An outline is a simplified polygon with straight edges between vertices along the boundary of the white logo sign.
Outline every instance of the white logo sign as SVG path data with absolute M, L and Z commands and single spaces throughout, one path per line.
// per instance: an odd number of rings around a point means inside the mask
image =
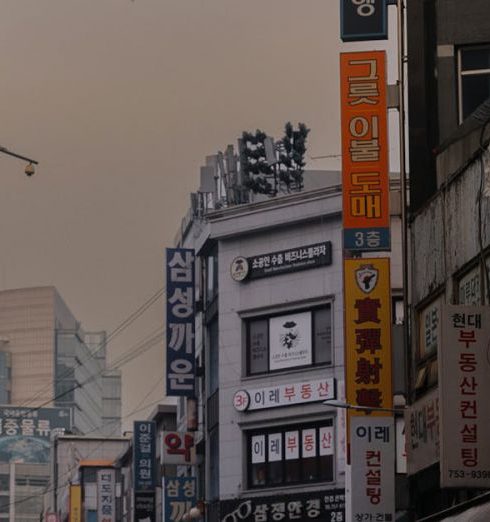
M 359 269 L 356 270 L 356 281 L 358 286 L 364 293 L 368 294 L 372 292 L 376 286 L 378 281 L 378 276 L 379 272 L 373 265 L 368 264 L 364 265 L 361 265 Z
M 231 264 L 230 270 L 232 279 L 238 282 L 243 281 L 247 276 L 249 272 L 249 267 L 248 262 L 246 258 L 241 256 L 234 259 Z

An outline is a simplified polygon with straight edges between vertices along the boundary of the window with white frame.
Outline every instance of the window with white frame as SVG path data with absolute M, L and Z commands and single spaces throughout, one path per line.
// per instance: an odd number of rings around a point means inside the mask
M 277 315 L 255 317 L 246 320 L 246 345 L 247 375 L 253 375 L 290 369 L 332 363 L 332 316 L 330 303 L 317 308 Z
M 460 124 L 465 119 L 484 101 L 490 97 L 490 44 L 460 48 L 458 52 L 458 78 L 459 120 Z
M 332 482 L 334 475 L 334 428 L 332 419 L 327 419 L 322 422 L 284 426 L 251 431 L 247 435 L 248 487 L 253 488 L 263 488 L 315 482 Z

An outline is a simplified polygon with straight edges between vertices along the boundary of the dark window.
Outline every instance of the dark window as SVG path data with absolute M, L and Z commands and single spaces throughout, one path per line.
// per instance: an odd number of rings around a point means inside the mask
M 459 104 L 460 118 L 460 122 L 467 118 L 480 104 L 490 97 L 490 46 L 477 46 L 479 47 L 465 48 L 460 49 L 459 60 L 460 90 L 460 100 Z
M 219 387 L 219 336 L 218 321 L 216 317 L 208 326 L 209 350 L 209 359 L 208 382 L 208 396 L 212 395 Z
M 332 418 L 320 423 L 293 425 L 272 428 L 264 430 L 255 430 L 247 433 L 248 471 L 248 484 L 250 488 L 277 487 L 308 482 L 332 482 L 334 477 L 334 448 L 333 425 Z
M 311 366 L 332 363 L 332 321 L 331 306 L 327 305 L 319 308 L 266 317 L 255 318 L 246 320 L 246 343 L 247 371 L 248 375 L 260 374 L 294 368 Z
M 218 427 L 217 427 L 209 432 L 209 497 L 213 500 L 219 498 L 219 431 Z

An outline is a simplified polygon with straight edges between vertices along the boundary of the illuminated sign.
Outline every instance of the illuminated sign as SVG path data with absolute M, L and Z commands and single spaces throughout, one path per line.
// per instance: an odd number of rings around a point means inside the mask
M 389 176 L 388 159 L 387 112 L 386 89 L 386 55 L 384 51 L 342 53 L 340 57 L 341 83 L 342 174 L 344 250 L 353 251 L 385 251 L 390 249 Z

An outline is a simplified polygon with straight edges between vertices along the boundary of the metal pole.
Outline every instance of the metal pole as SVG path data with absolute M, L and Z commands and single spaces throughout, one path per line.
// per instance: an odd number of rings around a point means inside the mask
M 13 152 L 4 147 L 0 146 L 0 152 L 4 153 L 4 154 L 12 156 L 16 158 L 21 159 L 30 163 L 37 165 L 38 161 L 32 159 L 22 155 Z

